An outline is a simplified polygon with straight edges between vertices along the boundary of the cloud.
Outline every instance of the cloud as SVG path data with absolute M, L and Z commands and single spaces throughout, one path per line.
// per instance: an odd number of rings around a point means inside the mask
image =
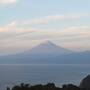
M 25 39 L 23 38 L 27 39 L 31 39 L 29 38 L 34 39 L 41 39 L 39 38 L 43 39 L 47 39 L 45 38 L 49 39 L 53 39 L 61 37 L 59 38 L 64 39 L 62 38 L 67 39 L 68 39 L 72 38 L 70 39 L 79 38 L 90 38 L 90 27 L 88 26 L 73 26 L 62 29 L 57 29 L 59 30 L 53 29 L 49 28 L 51 29 L 42 29 L 38 28 L 26 27 L 26 28 L 22 26 L 19 25 L 22 24 L 17 21 L 14 21 L 6 25 L 4 25 L 1 27 L 0 28 L 0 32 L 1 36 L 0 34 L 0 39 L 3 38 L 7 37 L 6 38 L 10 37 L 8 38 L 13 37 L 15 37 L 20 38 L 18 37 Z M 29 36 L 32 32 L 33 34 L 31 37 Z
M 67 19 L 67 21 L 72 20 L 76 20 L 77 18 L 77 20 L 83 17 L 86 17 L 90 15 L 86 13 L 87 14 L 70 14 L 60 15 L 56 14 L 58 15 L 52 15 L 46 16 L 39 18 L 34 19 L 22 20 L 17 20 L 13 21 L 6 25 L 9 26 L 7 27 L 16 26 L 16 24 L 19 26 L 23 27 L 25 25 L 39 25 L 46 24 L 58 21 L 64 21 L 62 20 L 66 21 Z
M 31 28 L 27 28 L 27 29 L 23 27 L 18 27 L 20 26 L 18 22 L 17 21 L 13 21 L 11 22 L 6 25 L 1 26 L 0 29 L 0 33 L 11 33 L 9 32 L 16 33 L 23 33 L 26 32 L 24 33 L 31 31 Z
M 62 29 L 54 30 L 56 29 L 39 29 L 35 28 L 37 29 L 33 28 L 31 30 L 35 31 L 32 33 L 25 32 L 27 33 L 24 32 L 24 34 L 21 33 L 20 37 L 19 34 L 17 38 L 21 40 L 60 40 L 62 42 L 74 42 L 81 41 L 85 41 L 90 39 L 90 27 L 86 26 L 72 26 L 74 27 L 69 27 Z
M 67 38 L 68 40 L 68 36 L 70 40 L 70 37 L 75 37 L 73 38 L 79 37 L 77 38 L 81 37 L 79 38 L 86 37 L 84 38 L 88 37 L 86 38 L 90 37 L 90 27 L 86 26 L 71 26 L 63 29 L 53 30 L 52 28 L 44 29 L 42 28 L 41 30 L 38 26 L 38 28 L 35 28 L 35 24 L 36 25 L 40 24 L 39 25 L 45 24 L 47 25 L 49 23 L 56 21 L 68 20 L 68 21 L 73 19 L 76 20 L 76 19 L 78 20 L 79 18 L 88 16 L 90 14 L 67 14 L 63 15 L 51 15 L 40 18 L 29 20 L 16 20 L 11 22 L 6 25 L 4 25 L 1 27 L 0 28 L 0 33 L 3 34 L 1 33 L 6 34 L 2 36 L 1 34 L 0 38 L 1 36 L 3 37 L 5 36 L 6 38 L 6 36 L 10 38 L 11 37 L 19 37 L 23 38 L 23 37 L 27 39 L 31 36 L 28 35 L 31 34 L 33 32 L 34 32 L 31 39 L 32 39 L 34 38 L 32 37 L 37 37 L 33 39 L 38 39 L 36 38 L 39 37 L 39 40 L 42 35 L 42 39 L 48 38 L 52 39 L 51 38 L 55 39 L 53 38 L 60 38 L 58 37 L 66 39 Z M 32 26 L 32 25 L 34 25 L 34 29 Z M 27 26 L 28 25 L 30 26 Z
M 12 4 L 17 2 L 17 0 L 0 0 L 0 5 L 8 4 Z
M 53 15 L 47 16 L 40 18 L 38 18 L 30 20 L 24 20 L 18 21 L 23 25 L 27 25 L 28 24 L 32 25 L 41 24 L 47 24 L 51 22 L 57 21 L 68 20 L 72 20 L 79 19 L 83 17 L 86 17 L 90 14 L 68 14 L 64 15 Z
M 6 25 L 1 26 L 0 28 L 0 32 L 7 32 L 11 31 L 13 31 L 11 30 L 16 28 L 16 23 L 17 25 L 16 21 L 12 21 L 14 22 L 11 22 Z
M 10 23 L 9 23 L 6 25 L 1 26 L 0 29 L 0 40 L 6 39 L 15 38 L 26 35 L 30 34 L 34 32 L 34 30 L 30 28 L 19 27 L 18 23 L 16 22 L 18 21 L 14 21 Z

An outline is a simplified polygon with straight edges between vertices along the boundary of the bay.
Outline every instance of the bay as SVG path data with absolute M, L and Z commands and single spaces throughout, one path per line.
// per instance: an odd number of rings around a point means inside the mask
M 39 65 L 35 64 L 23 65 L 17 64 L 19 65 L 0 65 L 0 90 L 6 90 L 7 85 L 8 86 L 11 87 L 18 84 L 23 83 L 30 83 L 31 85 L 38 84 L 45 84 L 49 82 L 52 82 L 56 84 L 56 86 L 60 86 L 64 84 L 68 84 L 71 83 L 69 84 L 73 83 L 71 84 L 79 85 L 80 81 L 86 76 L 89 74 L 90 74 L 90 65 L 88 64 L 51 64 L 53 65 L 47 64 L 37 64 Z

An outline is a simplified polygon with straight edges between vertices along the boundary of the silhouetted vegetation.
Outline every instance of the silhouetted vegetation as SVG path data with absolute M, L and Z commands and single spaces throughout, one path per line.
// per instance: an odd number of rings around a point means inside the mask
M 82 88 L 79 88 L 79 87 L 72 84 L 64 85 L 60 88 L 61 87 L 56 87 L 54 83 L 49 83 L 45 85 L 40 84 L 32 86 L 32 85 L 22 83 L 22 84 L 14 86 L 15 87 L 11 87 L 13 88 L 11 89 L 8 87 L 7 86 L 7 90 L 86 90 Z
M 65 84 L 61 87 L 55 87 L 57 86 L 53 83 L 49 83 L 45 85 L 40 84 L 36 85 L 33 85 L 33 86 L 29 84 L 26 84 L 22 83 L 19 85 L 17 85 L 11 88 L 11 89 L 8 87 L 7 86 L 7 90 L 90 90 L 90 75 L 88 75 L 88 76 L 84 78 L 81 82 L 79 86 L 78 86 L 71 84 Z

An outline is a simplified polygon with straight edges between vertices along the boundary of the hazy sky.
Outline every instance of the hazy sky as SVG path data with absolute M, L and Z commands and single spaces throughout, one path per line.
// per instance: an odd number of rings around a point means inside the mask
M 24 50 L 32 47 L 38 44 L 47 40 L 49 40 L 63 47 L 68 48 L 74 50 L 90 50 L 90 0 L 0 0 L 0 53 L 12 52 L 16 52 L 18 50 Z

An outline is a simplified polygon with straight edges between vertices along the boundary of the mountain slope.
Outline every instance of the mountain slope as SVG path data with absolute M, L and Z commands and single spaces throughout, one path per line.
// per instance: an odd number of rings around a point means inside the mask
M 18 54 L 14 55 L 4 56 L 0 57 L 0 63 L 3 64 L 83 64 L 87 63 L 85 64 L 90 64 L 90 51 L 76 53 L 64 48 L 60 47 L 56 45 L 51 42 L 47 41 L 49 42 L 45 42 L 35 47 L 28 51 Z
M 42 43 L 39 45 L 35 47 L 28 51 L 24 52 L 26 54 L 32 55 L 31 54 L 37 55 L 35 54 L 40 55 L 44 54 L 43 55 L 49 54 L 47 55 L 56 54 L 54 55 L 59 54 L 59 55 L 62 54 L 67 54 L 72 53 L 72 51 L 64 48 L 62 47 L 60 47 L 53 43 L 49 41 L 45 41 L 47 42 Z

